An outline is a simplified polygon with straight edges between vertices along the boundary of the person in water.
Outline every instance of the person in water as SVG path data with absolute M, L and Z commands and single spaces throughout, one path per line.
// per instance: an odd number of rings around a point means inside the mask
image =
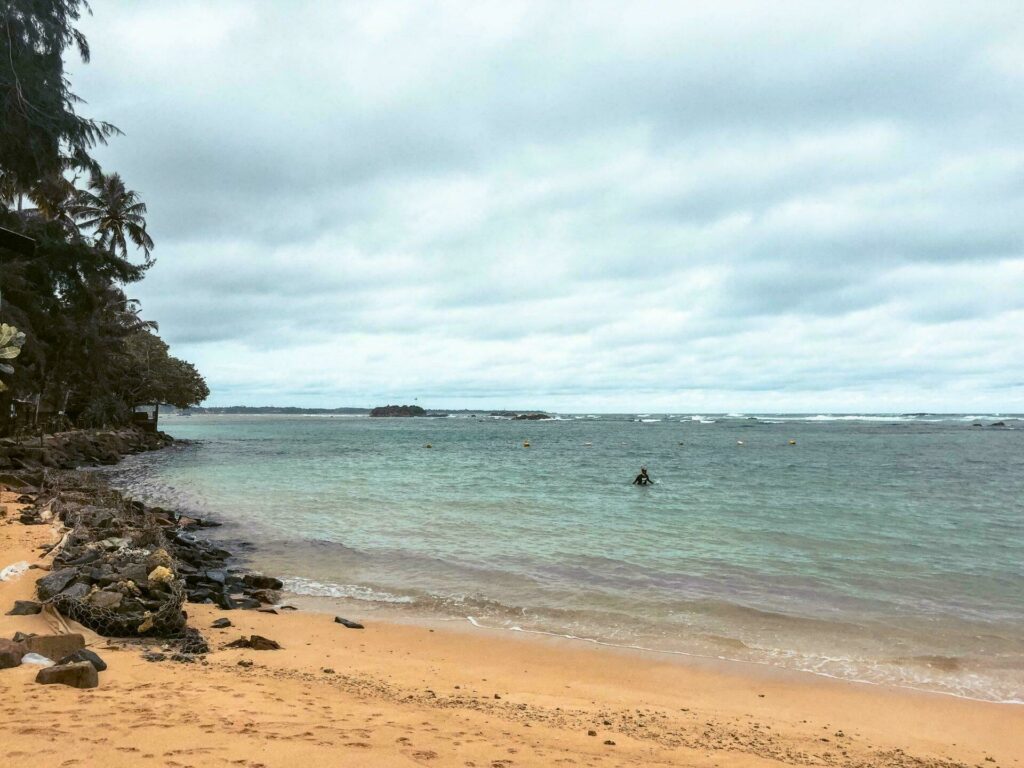
M 647 467 L 641 467 L 640 472 L 636 477 L 633 482 L 633 484 L 638 485 L 647 485 L 652 484 L 652 481 L 648 474 Z

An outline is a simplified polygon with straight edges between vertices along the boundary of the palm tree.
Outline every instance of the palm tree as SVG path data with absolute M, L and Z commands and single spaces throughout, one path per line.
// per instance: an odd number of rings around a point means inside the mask
M 147 209 L 136 191 L 126 189 L 123 181 L 118 173 L 109 174 L 95 173 L 91 177 L 88 189 L 79 192 L 74 209 L 74 216 L 81 227 L 95 229 L 98 246 L 127 259 L 127 246 L 128 240 L 143 250 L 147 266 L 152 262 L 150 253 L 155 245 L 146 230 L 145 216 Z

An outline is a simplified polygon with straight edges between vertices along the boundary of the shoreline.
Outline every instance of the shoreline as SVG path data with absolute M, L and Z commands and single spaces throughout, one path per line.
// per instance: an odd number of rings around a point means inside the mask
M 358 612 L 360 600 L 348 598 L 306 595 L 283 590 L 289 604 L 302 606 L 302 610 L 327 616 L 349 608 L 355 616 L 389 624 L 440 629 L 451 632 L 471 634 L 478 632 L 498 637 L 520 638 L 527 641 L 564 643 L 571 647 L 593 647 L 659 661 L 727 673 L 761 675 L 769 678 L 781 676 L 795 682 L 805 678 L 814 678 L 905 693 L 940 696 L 969 702 L 1024 708 L 1024 699 L 999 700 L 982 698 L 954 692 L 894 682 L 886 682 L 842 676 L 814 670 L 779 665 L 767 660 L 733 658 L 679 650 L 660 649 L 619 643 L 543 630 L 492 626 L 479 623 L 473 616 L 437 616 L 412 612 L 404 614 L 386 606 L 376 607 L 364 615 Z
M 263 612 L 187 602 L 188 625 L 200 631 L 209 645 L 207 653 L 171 655 L 173 643 L 160 639 L 107 639 L 67 619 L 56 626 L 52 615 L 0 616 L 0 638 L 21 632 L 79 631 L 109 665 L 94 691 L 34 685 L 35 666 L 0 670 L 0 725 L 6 737 L 0 751 L 10 766 L 37 764 L 43 754 L 53 765 L 332 765 L 347 758 L 359 765 L 517 766 L 524 765 L 677 765 L 750 767 L 775 765 L 902 766 L 909 768 L 965 768 L 970 765 L 1017 766 L 1024 755 L 1024 709 L 1016 705 L 811 674 L 766 664 L 671 654 L 523 631 L 474 626 L 465 620 L 366 618 L 365 629 L 347 629 L 317 610 Z M 0 569 L 20 560 L 50 567 L 54 554 L 38 554 L 61 536 L 60 523 L 22 525 L 20 494 L 4 492 L 0 520 Z M 17 599 L 35 599 L 35 575 L 30 571 L 0 584 L 0 615 Z M 39 739 L 45 729 L 25 724 L 27 711 L 43 711 L 60 723 L 55 744 Z M 262 652 L 225 647 L 228 641 L 256 634 L 280 643 L 282 650 Z M 231 628 L 211 629 L 216 619 L 228 619 Z M 296 595 L 295 604 L 319 602 Z M 155 648 L 160 661 L 146 661 Z

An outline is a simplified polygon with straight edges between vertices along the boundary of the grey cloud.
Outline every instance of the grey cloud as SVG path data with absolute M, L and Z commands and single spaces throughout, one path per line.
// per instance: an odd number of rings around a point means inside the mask
M 746 4 L 478 3 L 443 6 L 253 2 L 138 4 L 98 1 L 88 28 L 95 59 L 73 75 L 92 112 L 128 131 L 100 155 L 149 202 L 159 264 L 134 291 L 180 353 L 199 362 L 213 385 L 214 401 L 333 403 L 424 393 L 448 404 L 524 401 L 610 410 L 631 407 L 812 409 L 820 403 L 876 403 L 877 410 L 975 407 L 1024 408 L 1024 393 L 1006 350 L 1021 346 L 1024 283 L 1024 74 L 1018 66 L 1024 23 L 1013 3 L 750 6 Z

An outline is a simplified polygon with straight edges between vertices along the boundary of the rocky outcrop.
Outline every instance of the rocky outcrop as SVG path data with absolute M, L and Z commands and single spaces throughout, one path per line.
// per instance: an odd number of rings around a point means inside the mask
M 0 440 L 0 460 L 19 461 L 22 467 L 0 473 L 0 484 L 25 492 L 21 523 L 34 524 L 62 521 L 68 532 L 54 549 L 51 570 L 36 582 L 39 603 L 27 602 L 14 606 L 18 616 L 47 605 L 102 635 L 120 637 L 159 637 L 172 640 L 184 656 L 205 653 L 210 649 L 200 633 L 186 624 L 185 602 L 213 603 L 224 609 L 257 608 L 277 602 L 282 581 L 230 564 L 231 553 L 194 534 L 217 524 L 135 501 L 108 487 L 96 474 L 50 469 L 115 461 L 127 454 L 167 446 L 170 437 L 132 429 L 112 432 L 75 432 L 49 436 L 31 450 Z M 79 645 L 37 651 L 48 658 L 59 659 L 83 647 Z
M 40 441 L 19 442 L 9 438 L 0 439 L 0 470 L 14 469 L 37 470 L 41 468 L 70 469 L 87 465 L 104 465 L 117 463 L 126 455 L 164 448 L 174 440 L 164 433 L 145 432 L 134 427 L 117 430 L 77 430 L 44 436 Z M 0 474 L 0 482 L 11 487 L 10 483 L 6 483 L 4 476 Z
M 414 405 L 387 405 L 373 408 L 369 415 L 372 417 L 410 417 L 423 416 L 427 413 L 424 408 Z

